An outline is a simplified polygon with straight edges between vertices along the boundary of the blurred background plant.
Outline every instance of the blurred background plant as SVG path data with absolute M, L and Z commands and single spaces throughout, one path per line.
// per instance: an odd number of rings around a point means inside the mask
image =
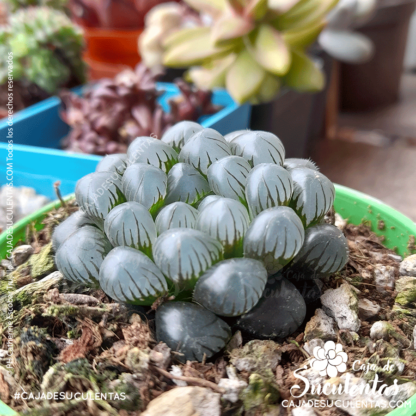
M 203 16 L 197 25 L 190 26 L 185 16 L 179 26 L 177 12 L 169 5 L 162 5 L 148 18 L 146 29 L 139 43 L 142 56 L 149 56 L 146 62 L 158 64 L 154 56 L 162 45 L 162 63 L 169 67 L 191 67 L 186 76 L 198 86 L 204 88 L 225 87 L 235 100 L 240 103 L 248 101 L 253 103 L 266 102 L 274 98 L 282 85 L 301 91 L 314 92 L 322 89 L 325 82 L 324 75 L 315 63 L 306 53 L 307 47 L 313 43 L 325 25 L 325 16 L 336 4 L 338 0 L 292 0 L 288 1 L 262 0 L 239 1 L 235 0 L 220 0 L 208 2 L 203 0 L 186 0 L 187 4 Z M 164 30 L 170 23 L 175 30 Z M 148 40 L 155 36 L 158 41 L 153 43 Z
M 59 88 L 71 88 L 83 84 L 85 80 L 85 65 L 82 59 L 83 39 L 82 32 L 63 12 L 46 7 L 32 7 L 21 9 L 10 15 L 7 25 L 0 27 L 0 49 L 2 56 L 7 57 L 9 52 L 13 52 L 14 103 L 16 111 L 58 92 Z M 6 85 L 8 70 L 6 59 L 1 59 L 0 64 L 0 106 L 4 105 L 7 100 Z
M 4 4 L 8 7 L 11 12 L 15 12 L 21 8 L 26 8 L 34 6 L 44 6 L 58 10 L 66 12 L 68 10 L 67 7 L 68 0 L 4 0 Z

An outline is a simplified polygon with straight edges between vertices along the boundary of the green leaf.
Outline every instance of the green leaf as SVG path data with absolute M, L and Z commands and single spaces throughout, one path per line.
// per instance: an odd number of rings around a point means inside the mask
M 227 70 L 236 58 L 236 54 L 232 54 L 222 59 L 213 61 L 208 65 L 200 67 L 191 68 L 187 74 L 190 80 L 200 88 L 207 89 L 212 89 L 216 87 L 225 87 L 225 78 Z
M 235 62 L 231 66 L 227 73 L 226 80 L 226 87 L 228 91 L 234 99 L 237 102 L 241 104 L 249 100 L 253 96 L 257 94 L 266 75 L 265 71 L 253 58 L 247 50 L 243 50 L 238 56 Z
M 173 47 L 168 48 L 163 58 L 163 64 L 170 67 L 183 67 L 202 64 L 207 59 L 216 57 L 229 50 L 231 45 L 222 47 L 217 47 L 213 45 L 210 34 L 211 28 L 207 27 L 200 27 L 193 30 L 192 35 L 173 44 Z
M 268 8 L 280 14 L 287 12 L 289 10 L 297 4 L 300 0 L 268 0 Z
M 268 4 L 267 0 L 250 0 L 244 11 L 244 15 L 250 17 L 255 20 L 259 20 L 263 18 L 264 17 L 266 13 L 268 8 Z
M 305 28 L 298 29 L 294 30 L 290 30 L 284 33 L 283 34 L 283 38 L 288 46 L 295 48 L 303 48 L 312 44 L 316 39 L 319 35 L 322 30 L 325 26 L 325 22 L 323 18 L 322 20 L 317 21 L 314 25 L 310 25 Z
M 217 47 L 227 41 L 241 37 L 247 34 L 253 30 L 254 24 L 249 18 L 245 18 L 239 15 L 231 12 L 225 14 L 219 19 L 214 23 L 212 30 L 212 40 Z
M 267 24 L 261 24 L 257 30 L 249 37 L 245 38 L 246 42 L 247 48 L 257 62 L 265 69 L 273 74 L 281 76 L 286 74 L 290 66 L 290 53 L 281 34 L 271 26 Z
M 250 102 L 253 104 L 267 103 L 273 100 L 279 92 L 281 83 L 278 77 L 271 74 L 267 73 L 265 78 L 258 93 Z
M 206 13 L 212 16 L 217 16 L 222 13 L 226 6 L 226 0 L 184 0 L 184 2 L 194 9 L 200 12 Z
M 338 0 L 300 0 L 295 6 L 280 16 L 274 21 L 274 25 L 277 29 L 282 31 L 298 29 L 306 29 L 307 26 L 316 24 L 317 21 L 321 21 L 326 15 L 338 2 Z
M 323 73 L 311 59 L 304 53 L 296 50 L 292 50 L 292 64 L 288 73 L 285 78 L 285 85 L 302 92 L 316 92 L 322 90 L 325 84 L 325 77 Z
M 206 32 L 206 27 L 189 27 L 191 28 L 186 28 L 174 31 L 174 32 L 166 37 L 167 38 L 162 39 L 162 45 L 166 48 L 170 48 L 174 46 L 178 45 L 190 38 L 201 33 L 201 29 Z

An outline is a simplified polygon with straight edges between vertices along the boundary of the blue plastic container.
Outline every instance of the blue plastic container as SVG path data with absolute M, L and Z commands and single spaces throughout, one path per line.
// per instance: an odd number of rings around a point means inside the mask
M 26 186 L 34 188 L 36 192 L 52 199 L 56 198 L 53 186 L 54 182 L 61 180 L 60 192 L 64 195 L 74 192 L 76 182 L 81 177 L 95 170 L 97 163 L 101 160 L 100 156 L 71 153 L 60 150 L 60 142 L 69 133 L 69 127 L 59 117 L 60 101 L 58 97 L 52 97 L 15 114 L 13 127 L 14 145 L 13 171 L 14 169 L 13 186 Z M 237 105 L 225 90 L 216 90 L 213 95 L 213 103 L 223 106 L 222 110 L 212 116 L 204 116 L 198 121 L 205 127 L 211 127 L 223 134 L 249 127 L 251 107 L 248 103 L 242 106 Z M 0 166 L 3 172 L 6 167 L 7 132 L 7 119 L 0 121 Z M 159 100 L 165 111 L 169 111 L 168 100 L 178 94 L 179 90 L 174 84 L 164 83 L 159 83 L 157 87 L 166 92 Z M 0 186 L 5 183 L 6 178 L 3 174 L 0 180 Z M 75 91 L 81 93 L 81 88 Z

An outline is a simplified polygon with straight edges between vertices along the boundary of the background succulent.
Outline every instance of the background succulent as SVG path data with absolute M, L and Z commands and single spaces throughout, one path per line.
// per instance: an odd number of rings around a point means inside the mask
M 26 8 L 36 6 L 44 6 L 58 10 L 66 11 L 67 9 L 68 0 L 4 0 L 6 4 L 10 7 L 10 12 L 14 12 L 21 8 Z
M 164 112 L 157 99 L 164 93 L 156 87 L 156 80 L 160 73 L 152 73 L 144 65 L 139 65 L 133 70 L 125 70 L 112 79 L 100 80 L 92 89 L 86 90 L 82 97 L 68 91 L 61 92 L 63 107 L 61 114 L 62 119 L 71 127 L 71 131 L 62 144 L 63 148 L 71 151 L 103 155 L 115 153 L 125 153 L 129 145 L 136 137 L 147 136 L 161 137 L 170 126 L 183 120 L 196 120 L 203 115 L 207 115 L 217 112 L 220 107 L 213 105 L 211 101 L 212 92 L 198 90 L 182 81 L 177 82 L 180 92 L 178 96 L 169 101 L 170 113 Z
M 106 294 L 117 301 L 156 308 L 156 337 L 178 353 L 179 360 L 202 360 L 205 354 L 208 358 L 224 347 L 231 334 L 230 326 L 217 316 L 224 317 L 251 336 L 266 338 L 281 338 L 292 334 L 303 322 L 306 312 L 306 303 L 311 304 L 320 296 L 319 279 L 341 270 L 346 263 L 348 252 L 345 236 L 335 226 L 323 223 L 323 217 L 332 207 L 334 192 L 333 184 L 310 161 L 301 159 L 285 160 L 283 146 L 277 136 L 261 131 L 240 131 L 225 137 L 211 129 L 204 129 L 192 122 L 182 122 L 166 132 L 162 142 L 149 137 L 138 137 L 130 146 L 126 155 L 107 155 L 97 167 L 97 171 L 82 178 L 77 184 L 76 197 L 82 211 L 78 217 L 71 216 L 56 229 L 53 239 L 58 267 L 68 279 L 91 285 L 99 284 Z
M 244 0 L 240 1 L 222 0 L 211 2 L 200 0 L 185 0 L 187 4 L 201 15 L 208 15 L 209 19 L 190 22 L 184 18 L 182 23 L 167 6 L 160 5 L 155 15 L 168 17 L 164 23 L 163 19 L 149 19 L 140 43 L 144 54 L 149 54 L 150 39 L 154 40 L 152 59 L 148 59 L 149 64 L 158 65 L 161 59 L 154 56 L 163 48 L 163 65 L 174 67 L 191 67 L 187 75 L 195 84 L 203 88 L 226 87 L 235 100 L 240 103 L 247 101 L 255 103 L 268 101 L 274 97 L 282 84 L 301 91 L 316 91 L 321 89 L 325 83 L 323 74 L 314 62 L 306 55 L 305 50 L 316 38 L 325 25 L 325 17 L 338 0 L 298 0 L 283 2 L 272 0 Z M 209 25 L 204 25 L 203 21 L 208 21 Z M 170 28 L 163 29 L 164 24 Z

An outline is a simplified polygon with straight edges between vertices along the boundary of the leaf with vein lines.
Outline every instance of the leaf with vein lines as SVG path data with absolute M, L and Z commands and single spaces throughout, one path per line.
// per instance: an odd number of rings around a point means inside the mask
M 260 213 L 252 222 L 246 234 L 244 241 L 244 256 L 263 261 L 269 274 L 274 274 L 291 261 L 294 256 L 300 251 L 304 241 L 304 230 L 301 220 L 290 207 L 283 207 L 270 208 Z
M 155 263 L 166 277 L 177 285 L 181 289 L 192 289 L 200 275 L 211 266 L 219 261 L 223 259 L 223 248 L 219 242 L 206 234 L 196 230 L 185 228 L 176 228 L 164 232 L 157 238 L 153 246 L 153 256 Z
M 251 218 L 253 218 L 266 209 L 278 206 L 284 206 L 288 205 L 292 195 L 293 189 L 293 183 L 290 175 L 288 171 L 282 167 L 275 164 L 266 163 L 255 166 L 248 176 L 246 187 L 246 196 L 250 212 Z
M 156 338 L 158 342 L 164 342 L 174 351 L 179 352 L 176 356 L 179 361 L 186 362 L 187 360 L 196 361 L 202 361 L 204 357 L 209 358 L 222 349 L 231 337 L 231 330 L 227 323 L 226 323 L 211 312 L 200 306 L 189 302 L 168 302 L 159 307 L 156 312 Z
M 129 247 L 116 247 L 107 255 L 101 266 L 99 276 L 101 287 L 106 294 L 116 301 L 132 304 L 143 305 L 152 305 L 156 299 L 166 294 L 168 288 L 166 280 L 162 273 L 148 257 L 139 251 Z
M 203 127 L 197 123 L 190 121 L 181 121 L 170 128 L 162 135 L 161 141 L 171 146 L 175 151 L 179 153 L 183 147 L 194 134 L 204 129 Z
M 126 202 L 114 208 L 107 217 L 104 222 L 104 226 L 105 232 L 109 240 L 114 247 L 123 246 L 134 248 L 141 251 L 150 257 L 152 253 L 152 245 L 156 237 L 156 229 L 151 215 L 143 205 L 136 202 Z
M 99 269 L 105 257 L 112 247 L 105 234 L 93 226 L 85 225 L 66 239 L 59 249 L 56 254 L 56 263 L 59 270 L 63 274 L 65 278 L 74 282 L 85 284 L 86 286 L 97 287 L 99 278 Z
M 224 249 L 224 258 L 243 257 L 243 240 L 250 223 L 248 212 L 244 205 L 234 199 L 226 198 L 219 198 L 208 205 L 200 211 L 196 224 L 196 228 L 216 239 L 221 243 Z
M 105 156 L 98 164 L 96 168 L 96 172 L 102 172 L 106 171 L 115 172 L 122 176 L 124 172 L 127 167 L 127 154 L 113 154 Z
M 190 205 L 183 202 L 175 202 L 163 208 L 158 215 L 155 222 L 157 233 L 159 235 L 166 231 L 170 229 L 177 228 L 195 228 L 196 220 L 198 215 L 198 211 Z
M 254 307 L 262 295 L 267 281 L 267 271 L 262 262 L 253 259 L 243 258 L 225 260 L 220 262 L 206 271 L 200 278 L 196 284 L 193 296 L 193 300 L 218 315 L 223 316 L 236 316 L 246 313 Z

